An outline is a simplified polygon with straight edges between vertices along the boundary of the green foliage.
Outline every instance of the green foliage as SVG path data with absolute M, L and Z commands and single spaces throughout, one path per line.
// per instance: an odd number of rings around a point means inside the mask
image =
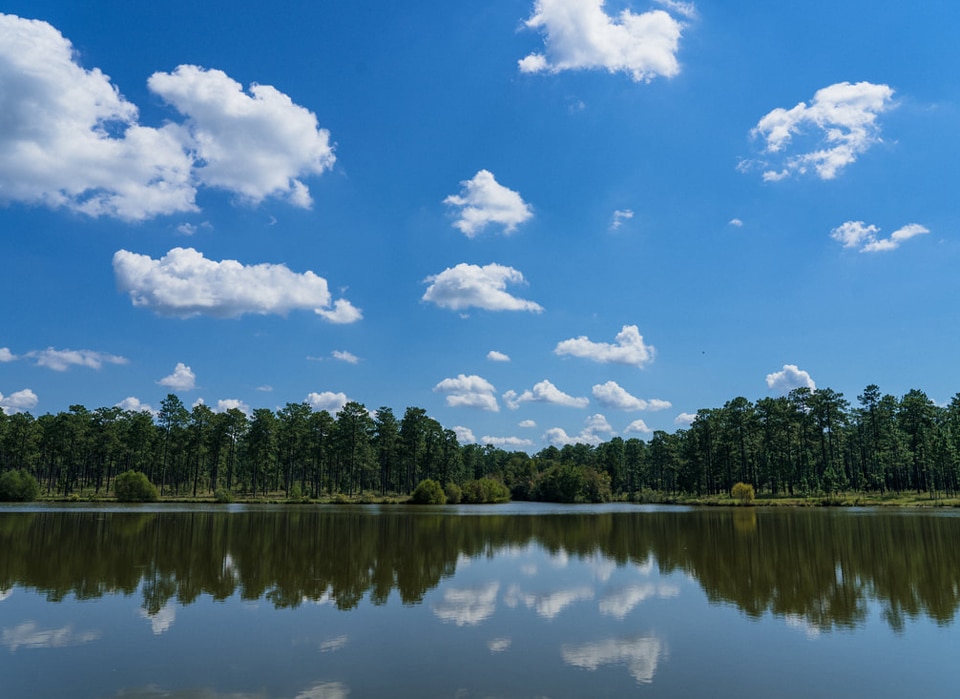
M 432 479 L 425 479 L 421 481 L 413 492 L 411 501 L 416 504 L 442 505 L 446 503 L 446 496 L 443 489 L 438 482 Z
M 755 499 L 755 493 L 753 485 L 742 482 L 737 482 L 731 489 L 731 497 L 740 501 L 741 504 L 745 505 L 749 505 L 753 503 Z
M 24 470 L 6 471 L 0 477 L 0 501 L 29 502 L 36 500 L 39 495 L 40 489 L 38 482 L 31 474 Z
M 536 500 L 548 502 L 573 503 L 596 503 L 609 501 L 612 496 L 609 475 L 584 466 L 579 466 L 567 463 L 560 463 L 549 468 L 541 474 L 534 487 L 534 496 Z
M 232 503 L 234 500 L 233 493 L 225 488 L 218 488 L 215 493 L 215 498 L 216 502 L 224 504 Z
M 446 500 L 448 504 L 460 504 L 462 497 L 462 490 L 456 483 L 450 482 L 445 487 L 444 491 L 446 496 Z
M 129 470 L 117 476 L 114 481 L 114 489 L 117 499 L 122 502 L 152 502 L 157 500 L 159 496 L 158 488 L 151 483 L 146 474 L 138 471 Z
M 503 483 L 493 478 L 487 477 L 469 481 L 464 485 L 462 495 L 462 501 L 469 504 L 500 503 L 508 502 L 510 499 L 510 491 Z

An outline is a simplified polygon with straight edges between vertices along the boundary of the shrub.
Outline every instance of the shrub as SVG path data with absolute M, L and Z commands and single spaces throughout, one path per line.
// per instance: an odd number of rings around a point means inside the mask
M 232 503 L 234 499 L 232 492 L 226 489 L 221 487 L 216 489 L 214 497 L 217 503 L 227 504 Z
M 462 501 L 471 504 L 498 503 L 508 502 L 510 499 L 510 492 L 506 485 L 495 479 L 487 477 L 476 480 L 470 481 L 464 485 L 462 495 Z
M 129 470 L 117 476 L 114 481 L 114 489 L 117 499 L 122 502 L 152 502 L 157 500 L 159 496 L 156 486 L 151 483 L 146 474 L 138 471 Z
M 460 504 L 462 497 L 462 489 L 455 483 L 451 482 L 446 485 L 445 490 L 446 500 L 448 504 Z
M 416 504 L 436 504 L 441 505 L 446 503 L 446 496 L 443 489 L 437 481 L 430 479 L 424 479 L 417 486 L 412 495 L 412 502 Z
M 750 484 L 738 482 L 731 489 L 731 497 L 740 501 L 741 504 L 746 505 L 753 504 L 755 497 L 754 487 Z
M 36 500 L 39 495 L 40 489 L 38 482 L 31 474 L 24 470 L 8 471 L 0 475 L 0 501 L 30 502 Z

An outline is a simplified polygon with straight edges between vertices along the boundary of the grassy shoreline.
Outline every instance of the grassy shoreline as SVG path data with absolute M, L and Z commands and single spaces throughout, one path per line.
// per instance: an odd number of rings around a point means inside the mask
M 676 505 L 698 507 L 808 508 L 815 507 L 872 507 L 917 509 L 940 508 L 960 508 L 960 497 L 934 496 L 928 493 L 851 493 L 826 495 L 786 496 L 759 495 L 750 503 L 745 503 L 728 495 L 697 496 L 650 493 L 637 500 L 621 499 L 617 502 L 642 504 Z M 248 504 L 319 505 L 342 504 L 399 505 L 411 503 L 410 497 L 401 495 L 380 496 L 366 493 L 350 497 L 341 495 L 312 499 L 288 499 L 280 492 L 257 497 L 235 496 L 228 502 L 219 501 L 213 495 L 199 496 L 162 496 L 154 504 Z M 111 504 L 120 502 L 114 497 L 98 495 L 91 492 L 63 496 L 43 495 L 34 502 L 40 504 L 65 504 L 76 503 Z

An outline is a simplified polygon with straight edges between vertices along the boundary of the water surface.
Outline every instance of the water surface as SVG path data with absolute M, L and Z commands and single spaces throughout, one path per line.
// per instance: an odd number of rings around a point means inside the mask
M 956 617 L 960 599 L 960 519 L 955 512 L 693 510 L 612 505 L 596 507 L 513 504 L 482 508 L 342 507 L 9 507 L 0 509 L 0 674 L 3 697 L 339 698 L 344 697 L 663 697 L 956 696 L 955 669 L 960 647 Z

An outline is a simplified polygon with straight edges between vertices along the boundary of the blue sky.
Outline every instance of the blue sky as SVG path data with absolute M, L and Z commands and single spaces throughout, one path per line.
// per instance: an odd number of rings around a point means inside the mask
M 676 430 L 700 407 L 717 407 L 735 396 L 779 395 L 796 386 L 831 387 L 852 401 L 870 382 L 897 396 L 917 387 L 942 404 L 960 390 L 957 362 L 957 209 L 960 85 L 956 3 L 820 2 L 601 2 L 597 0 L 503 0 L 495 3 L 6 1 L 0 9 L 0 321 L 0 408 L 55 413 L 73 404 L 156 408 L 168 392 L 215 407 L 275 408 L 305 400 L 335 412 L 346 399 L 402 411 L 416 405 L 469 441 L 534 451 L 547 445 Z

